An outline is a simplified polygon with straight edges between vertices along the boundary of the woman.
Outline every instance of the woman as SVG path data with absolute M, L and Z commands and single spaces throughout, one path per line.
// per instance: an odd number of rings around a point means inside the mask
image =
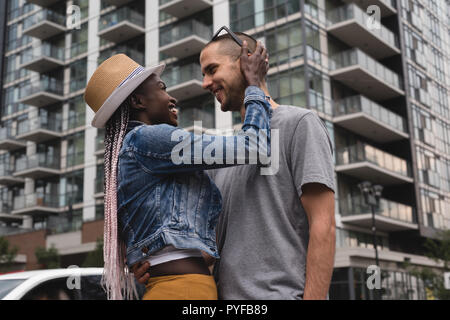
M 230 154 L 236 160 L 250 161 L 249 157 L 262 133 L 266 134 L 265 144 L 260 144 L 258 162 L 262 155 L 268 156 L 270 141 L 270 105 L 259 86 L 267 73 L 268 63 L 267 53 L 260 43 L 253 55 L 249 56 L 246 42 L 243 47 L 240 64 L 248 84 L 245 101 L 246 117 L 243 127 L 244 134 L 230 137 L 195 135 L 177 128 L 176 100 L 165 91 L 166 87 L 159 77 L 165 65 L 145 69 L 126 56 L 121 54 L 111 57 L 99 66 L 87 85 L 84 98 L 95 114 L 92 125 L 99 128 L 106 126 L 104 167 L 105 172 L 104 283 L 109 299 L 131 298 L 135 292 L 133 279 L 128 275 L 128 268 L 144 260 L 150 261 L 150 279 L 143 299 L 217 299 L 217 292 L 214 280 L 202 257 L 202 251 L 218 259 L 214 228 L 221 209 L 221 199 L 220 192 L 203 170 L 233 165 L 238 162 L 211 161 L 220 157 L 229 161 Z M 239 145 L 244 145 L 248 154 L 243 157 L 236 151 Z M 212 146 L 223 146 L 222 155 L 219 149 L 213 150 Z M 230 146 L 231 153 L 225 158 Z

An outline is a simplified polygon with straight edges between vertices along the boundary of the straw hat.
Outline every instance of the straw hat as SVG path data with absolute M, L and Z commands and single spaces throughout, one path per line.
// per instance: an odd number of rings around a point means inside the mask
M 84 98 L 86 102 L 95 113 L 94 118 L 91 125 L 98 128 L 104 128 L 108 120 L 114 113 L 117 109 L 134 90 L 152 74 L 160 76 L 166 66 L 163 64 L 148 68 L 143 67 L 133 60 L 124 54 L 118 54 L 111 57 L 102 63 L 93 74 L 88 83 L 84 94 Z

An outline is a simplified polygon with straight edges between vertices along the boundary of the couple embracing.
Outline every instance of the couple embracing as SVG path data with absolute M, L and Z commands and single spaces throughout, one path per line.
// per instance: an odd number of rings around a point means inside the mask
M 85 92 L 85 100 L 95 113 L 92 126 L 105 129 L 105 185 L 104 274 L 102 279 L 110 299 L 132 298 L 135 291 L 133 277 L 146 286 L 143 300 L 272 299 L 326 299 L 333 269 L 335 245 L 334 194 L 335 189 L 332 144 L 324 125 L 315 112 L 301 107 L 279 105 L 271 98 L 267 88 L 268 54 L 262 44 L 246 34 L 232 32 L 224 27 L 228 33 L 219 37 L 219 31 L 201 53 L 200 60 L 203 76 L 203 88 L 213 93 L 221 105 L 221 111 L 239 111 L 243 122 L 242 129 L 234 136 L 223 136 L 191 133 L 178 128 L 177 101 L 166 92 L 166 86 L 160 77 L 164 69 L 164 64 L 145 69 L 123 54 L 113 56 L 100 65 L 90 79 Z M 260 174 L 267 166 L 267 159 L 277 159 L 277 169 L 268 174 Z M 174 149 L 182 144 L 182 158 L 190 161 L 174 161 Z

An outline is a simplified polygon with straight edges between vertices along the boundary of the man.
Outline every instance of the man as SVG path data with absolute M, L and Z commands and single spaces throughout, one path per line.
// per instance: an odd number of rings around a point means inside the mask
M 333 269 L 335 245 L 334 194 L 334 173 L 332 157 L 332 145 L 325 127 L 315 112 L 299 107 L 279 105 L 270 99 L 273 110 L 271 128 L 279 131 L 278 148 L 272 147 L 272 153 L 279 151 L 279 169 L 274 175 L 261 175 L 258 165 L 241 166 L 209 171 L 210 175 L 222 193 L 223 209 L 216 230 L 220 259 L 215 263 L 214 270 L 220 299 L 326 299 Z M 213 93 L 221 105 L 221 111 L 240 111 L 242 118 L 246 112 L 243 103 L 246 84 L 240 68 L 239 57 L 242 50 L 229 34 L 216 38 L 201 51 L 200 62 L 204 76 L 203 87 Z M 150 275 L 144 273 L 148 265 L 144 265 L 134 273 L 141 283 L 145 283 Z M 240 39 L 247 42 L 251 52 L 256 48 L 256 41 L 248 35 L 237 33 Z M 266 95 L 270 96 L 265 83 L 262 88 Z

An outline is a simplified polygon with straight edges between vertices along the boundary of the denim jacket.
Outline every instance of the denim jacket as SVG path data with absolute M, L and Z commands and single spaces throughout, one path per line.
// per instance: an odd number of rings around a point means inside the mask
M 118 177 L 118 217 L 120 235 L 127 247 L 126 253 L 128 267 L 146 259 L 153 253 L 169 244 L 181 249 L 199 249 L 218 259 L 215 228 L 221 208 L 222 201 L 220 192 L 204 170 L 246 163 L 250 163 L 252 151 L 256 151 L 258 138 L 260 142 L 257 163 L 262 165 L 261 149 L 266 157 L 270 156 L 270 121 L 272 110 L 262 90 L 257 87 L 251 86 L 246 89 L 245 96 L 246 115 L 243 126 L 237 135 L 229 136 L 197 135 L 167 124 L 148 125 L 135 121 L 130 121 L 119 156 Z

